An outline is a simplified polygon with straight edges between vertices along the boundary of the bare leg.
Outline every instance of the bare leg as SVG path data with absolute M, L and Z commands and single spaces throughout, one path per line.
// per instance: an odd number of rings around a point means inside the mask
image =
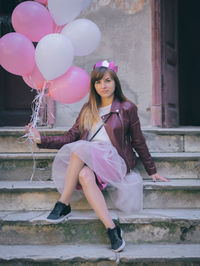
M 115 226 L 109 214 L 107 206 L 103 195 L 96 183 L 96 181 L 95 176 L 93 172 L 89 167 L 85 166 L 84 166 L 80 172 L 79 177 L 79 181 L 81 184 L 85 195 L 88 201 L 91 206 L 95 211 L 101 221 L 102 221 L 106 228 L 114 228 Z
M 76 154 L 72 153 L 71 156 L 69 164 L 66 171 L 65 179 L 65 183 L 64 190 L 59 200 L 67 205 L 69 204 L 70 198 L 74 190 L 78 180 L 79 173 L 83 167 L 84 165 L 84 163 Z

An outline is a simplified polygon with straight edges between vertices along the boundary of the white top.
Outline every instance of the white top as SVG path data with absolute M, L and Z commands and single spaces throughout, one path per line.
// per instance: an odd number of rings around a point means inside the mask
M 97 134 L 92 140 L 93 141 L 99 141 L 110 142 L 110 140 L 108 136 L 104 126 L 103 126 Z M 111 105 L 110 103 L 110 105 L 103 107 L 99 108 L 99 116 L 102 117 L 102 116 L 107 114 L 110 113 Z M 102 118 L 90 131 L 88 137 L 89 140 L 95 133 L 102 124 L 103 123 Z

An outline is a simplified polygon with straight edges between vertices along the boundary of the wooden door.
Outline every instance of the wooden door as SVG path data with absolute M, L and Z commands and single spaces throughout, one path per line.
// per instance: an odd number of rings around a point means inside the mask
M 36 91 L 31 91 L 30 87 L 26 85 L 21 76 L 14 75 L 10 73 L 5 70 L 0 66 L 0 126 L 23 126 L 30 121 L 30 117 L 32 112 L 31 105 L 33 99 L 36 94 Z M 1 0 L 0 5 L 0 38 L 7 33 L 14 31 L 12 27 L 11 20 L 11 14 L 16 5 L 22 2 L 17 0 L 13 1 Z
M 0 66 L 0 126 L 23 126 L 29 122 L 32 113 L 31 106 L 32 101 L 37 92 L 31 91 L 30 87 L 26 85 L 21 76 L 17 76 L 9 73 Z
M 161 3 L 161 75 L 162 97 L 162 125 L 165 127 L 175 127 L 179 125 L 178 87 L 178 0 L 162 0 Z

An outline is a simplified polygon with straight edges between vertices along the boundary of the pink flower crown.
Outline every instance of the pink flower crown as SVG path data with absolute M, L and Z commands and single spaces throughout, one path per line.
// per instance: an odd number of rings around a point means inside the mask
M 95 64 L 93 69 L 100 67 L 106 67 L 113 70 L 116 74 L 118 70 L 118 66 L 115 66 L 114 62 L 112 61 L 113 62 L 109 62 L 106 60 L 102 61 L 103 62 L 100 61 Z

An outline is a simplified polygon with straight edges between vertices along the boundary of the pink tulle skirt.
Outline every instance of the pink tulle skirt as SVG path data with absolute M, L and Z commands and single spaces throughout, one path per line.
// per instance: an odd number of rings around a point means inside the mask
M 132 171 L 130 174 L 126 175 L 127 169 L 126 165 L 123 159 L 118 153 L 115 147 L 111 143 L 107 142 L 99 142 L 95 141 L 91 142 L 83 140 L 78 141 L 64 145 L 58 152 L 54 160 L 53 164 L 52 173 L 55 184 L 59 192 L 62 193 L 64 188 L 65 182 L 66 169 L 69 163 L 72 152 L 76 154 L 94 173 L 96 177 L 96 181 L 98 186 L 101 190 L 107 189 L 109 195 L 114 204 L 117 208 L 126 212 L 137 212 L 142 209 L 143 195 L 143 191 L 142 180 L 141 176 L 137 173 Z M 76 187 L 77 191 L 81 189 L 81 185 L 77 183 Z

